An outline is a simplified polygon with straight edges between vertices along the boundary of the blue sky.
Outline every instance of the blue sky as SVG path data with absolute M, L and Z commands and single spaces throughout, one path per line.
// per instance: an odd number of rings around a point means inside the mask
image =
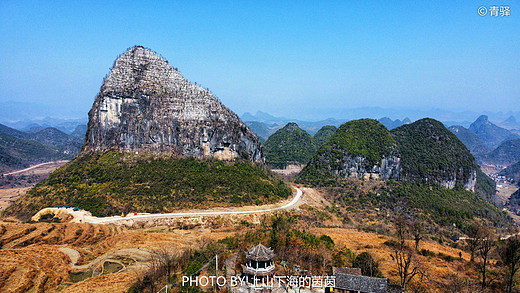
M 61 105 L 75 113 L 87 113 L 102 82 L 117 56 L 133 45 L 143 45 L 161 54 L 187 78 L 208 88 L 228 106 L 239 114 L 261 110 L 275 115 L 316 119 L 341 115 L 341 109 L 368 107 L 421 109 L 437 108 L 455 111 L 520 111 L 520 1 L 503 0 L 498 2 L 465 0 L 460 1 L 184 1 L 13 1 L 1 0 L 0 9 L 0 102 L 11 101 Z M 477 10 L 481 5 L 488 8 L 493 5 L 510 6 L 511 15 L 506 17 L 479 16 Z

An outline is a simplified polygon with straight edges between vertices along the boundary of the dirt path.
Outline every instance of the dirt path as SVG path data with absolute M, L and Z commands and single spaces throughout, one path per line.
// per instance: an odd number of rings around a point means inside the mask
M 2 174 L 3 176 L 14 175 L 22 173 L 33 170 L 34 169 L 49 165 L 58 164 L 63 164 L 68 162 L 68 160 L 59 160 L 61 161 L 56 161 L 41 163 L 27 168 Z
M 176 213 L 154 214 L 137 215 L 133 216 L 121 217 L 117 217 L 97 218 L 93 217 L 89 218 L 85 218 L 85 222 L 103 224 L 111 223 L 115 223 L 121 221 L 137 220 L 142 221 L 146 221 L 154 219 L 166 218 L 183 217 L 213 216 L 226 215 L 253 214 L 270 212 L 285 209 L 289 209 L 296 205 L 301 198 L 303 193 L 300 188 L 296 188 L 296 193 L 292 200 L 288 203 L 282 206 L 263 208 L 265 207 L 251 207 L 245 210 L 219 211 L 207 211 L 185 212 Z
M 74 211 L 74 208 L 46 208 L 41 210 L 31 218 L 34 221 L 38 221 L 40 216 L 48 213 L 59 214 L 67 213 L 73 216 L 73 220 L 70 222 L 81 223 L 106 224 L 113 223 L 115 224 L 133 222 L 145 222 L 160 219 L 164 219 L 184 217 L 220 216 L 223 215 L 247 215 L 265 213 L 280 210 L 297 208 L 301 202 L 303 193 L 300 188 L 295 187 L 296 191 L 292 199 L 288 202 L 286 200 L 279 203 L 261 206 L 250 206 L 234 208 L 217 208 L 208 210 L 158 214 L 142 214 L 127 216 L 126 217 L 118 216 L 106 217 L 100 218 L 92 216 L 90 212 L 83 210 Z
M 59 250 L 64 253 L 70 258 L 72 267 L 73 266 L 75 266 L 80 258 L 80 253 L 76 250 L 71 248 L 65 247 L 60 247 Z

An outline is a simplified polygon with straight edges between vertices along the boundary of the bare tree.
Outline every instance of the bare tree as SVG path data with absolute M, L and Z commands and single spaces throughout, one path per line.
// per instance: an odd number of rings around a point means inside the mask
M 482 290 L 486 289 L 487 281 L 486 279 L 487 275 L 487 266 L 491 250 L 495 247 L 495 236 L 493 231 L 489 227 L 485 226 L 481 226 L 478 231 L 476 239 L 478 240 L 478 247 L 477 251 L 482 261 L 480 265 L 480 271 L 482 278 Z
M 406 285 L 417 275 L 423 275 L 419 267 L 415 265 L 415 251 L 407 245 L 406 241 L 408 233 L 406 220 L 402 217 L 397 217 L 394 223 L 398 240 L 398 244 L 394 247 L 394 251 L 391 257 L 396 263 L 398 268 L 398 272 L 400 279 L 400 283 L 403 288 L 406 288 Z
M 176 262 L 178 256 L 177 255 L 173 250 L 168 248 L 168 247 L 163 246 L 159 248 L 152 251 L 153 258 L 151 259 L 155 259 L 158 265 L 160 270 L 165 274 L 168 280 L 169 280 L 172 274 L 172 271 Z
M 395 219 L 394 225 L 399 243 L 400 247 L 405 245 L 405 241 L 407 238 L 408 232 L 407 227 L 408 223 L 404 217 L 400 216 Z
M 498 253 L 502 262 L 506 269 L 507 285 L 507 292 L 511 293 L 513 289 L 513 284 L 515 275 L 520 268 L 520 240 L 517 235 L 516 237 L 511 237 L 502 242 L 499 247 Z

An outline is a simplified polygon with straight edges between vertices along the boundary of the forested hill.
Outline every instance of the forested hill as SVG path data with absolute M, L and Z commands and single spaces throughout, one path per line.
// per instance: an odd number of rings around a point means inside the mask
M 300 175 L 300 181 L 316 184 L 322 184 L 335 178 L 357 177 L 361 178 L 368 174 L 370 176 L 376 176 L 383 179 L 398 178 L 399 166 L 398 168 L 399 160 L 397 152 L 397 146 L 394 139 L 386 127 L 376 120 L 370 119 L 363 119 L 350 121 L 340 126 L 337 130 L 312 158 L 310 162 L 302 171 Z
M 336 126 L 330 125 L 326 125 L 328 126 L 324 126 L 320 129 L 318 131 L 314 136 L 314 141 L 318 149 L 326 143 L 332 135 L 336 132 L 337 128 Z
M 310 159 L 317 149 L 316 145 L 312 136 L 302 129 L 295 123 L 288 123 L 287 125 L 277 131 L 265 142 L 263 150 L 266 156 L 266 163 L 272 168 L 284 168 L 290 164 L 307 164 Z
M 426 117 L 411 124 L 401 126 L 391 131 L 397 142 L 401 156 L 401 167 L 402 165 L 401 179 L 429 184 L 437 183 L 443 186 L 452 188 L 458 185 L 473 190 L 475 183 L 477 165 L 474 158 L 462 142 L 440 122 Z

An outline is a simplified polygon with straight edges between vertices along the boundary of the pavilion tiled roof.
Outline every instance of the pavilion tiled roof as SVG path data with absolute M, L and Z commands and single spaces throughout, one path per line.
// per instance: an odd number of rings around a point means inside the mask
M 267 261 L 272 259 L 275 255 L 273 251 L 269 248 L 266 247 L 261 244 L 258 245 L 248 250 L 247 254 L 247 258 L 250 259 L 257 261 Z

